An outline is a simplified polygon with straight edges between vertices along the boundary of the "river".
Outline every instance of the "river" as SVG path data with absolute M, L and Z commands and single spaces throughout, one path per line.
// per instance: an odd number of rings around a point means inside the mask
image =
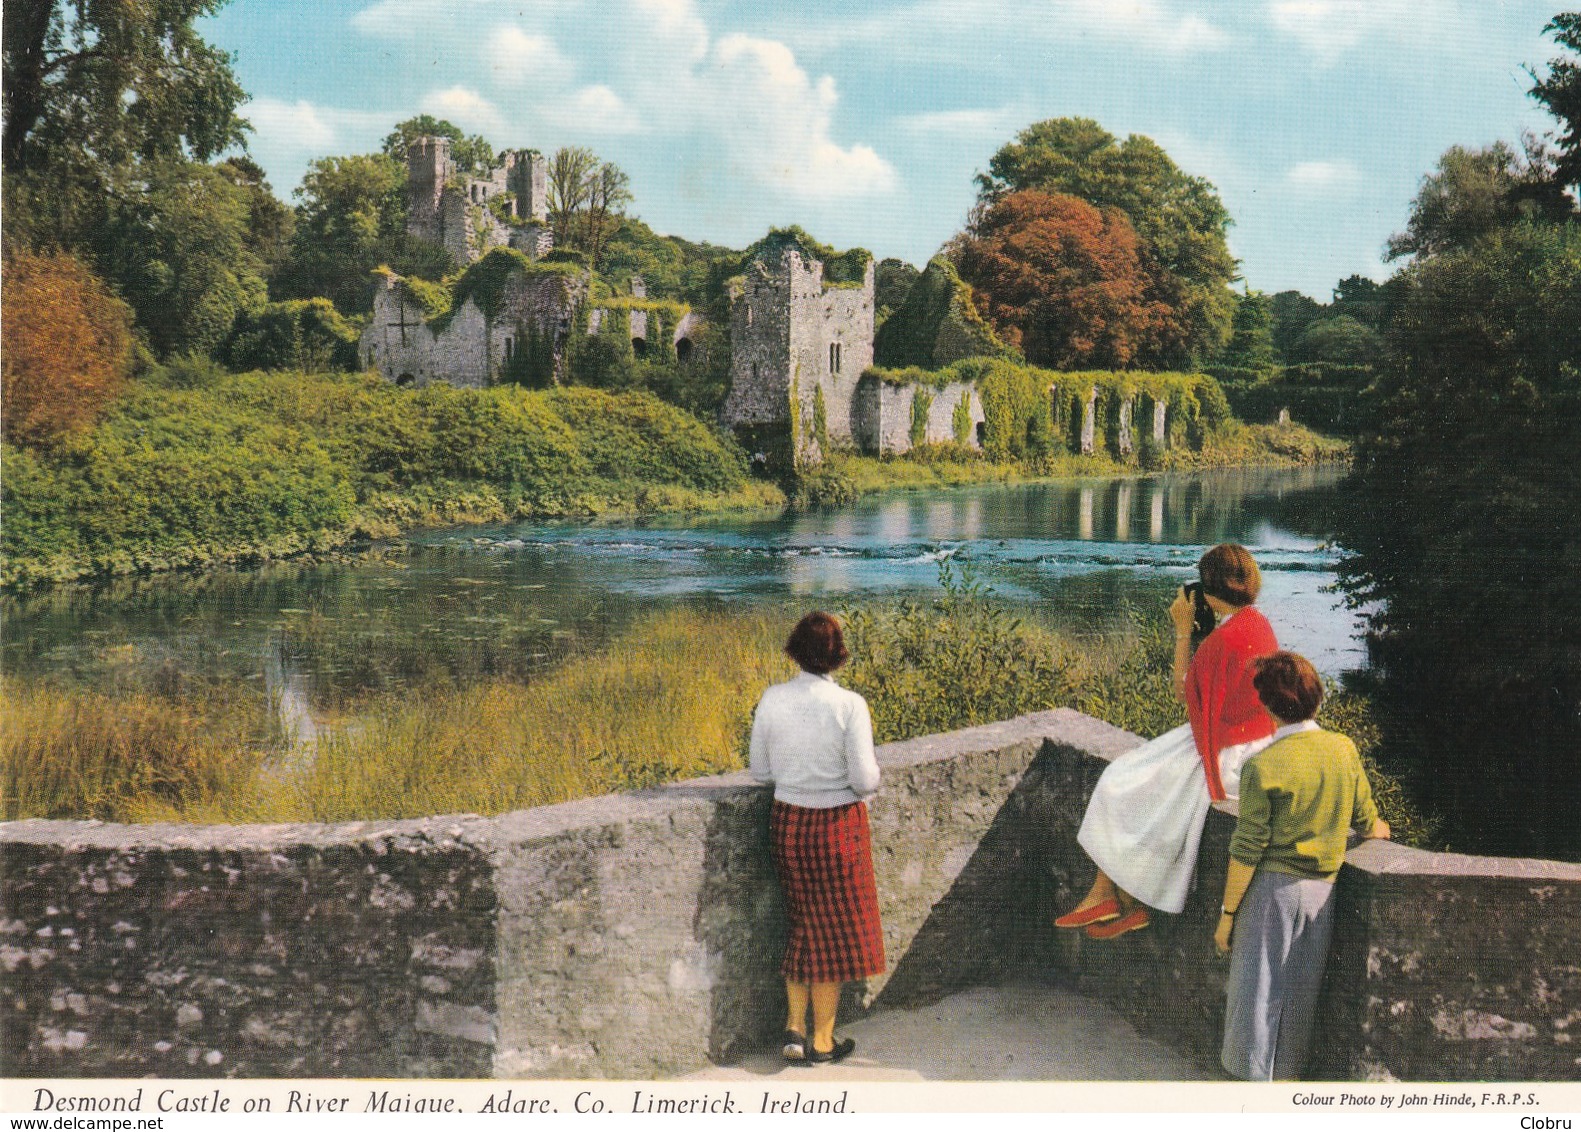
M 1232 540 L 1250 546 L 1264 571 L 1263 607 L 1284 645 L 1304 653 L 1330 676 L 1365 664 L 1356 619 L 1330 591 L 1337 556 L 1303 518 L 1336 490 L 1339 468 L 1289 470 L 1245 469 L 1187 475 L 980 487 L 871 497 L 835 511 L 614 523 L 538 523 L 446 529 L 413 536 L 403 546 L 342 562 L 284 563 L 253 569 L 121 580 L 0 598 L 0 645 L 6 674 L 63 679 L 108 689 L 145 679 L 257 681 L 271 690 L 300 729 L 311 728 L 310 703 L 394 686 L 442 669 L 454 677 L 529 672 L 614 633 L 641 611 L 666 603 L 771 605 L 791 615 L 804 608 L 853 606 L 902 595 L 937 593 L 940 557 L 966 561 L 998 600 L 1026 607 L 1069 632 L 1100 634 L 1131 606 L 1161 618 L 1171 590 L 1191 577 L 1203 547 Z

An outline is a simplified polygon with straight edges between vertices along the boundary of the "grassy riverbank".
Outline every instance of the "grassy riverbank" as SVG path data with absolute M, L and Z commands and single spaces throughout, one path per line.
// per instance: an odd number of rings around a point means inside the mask
M 533 391 L 508 386 L 475 391 L 441 384 L 410 392 L 366 374 L 201 374 L 197 380 L 172 372 L 140 382 L 97 427 L 38 450 L 4 449 L 0 583 L 8 585 L 259 561 L 395 535 L 418 527 L 514 519 L 705 511 L 783 505 L 778 488 L 749 478 L 741 449 L 692 415 L 642 393 L 614 394 L 586 388 Z
M 131 821 L 267 822 L 357 820 L 458 812 L 491 814 L 742 767 L 751 713 L 761 689 L 794 673 L 779 650 L 789 617 L 784 613 L 671 610 L 642 617 L 623 634 L 544 673 L 513 679 L 488 677 L 461 683 L 437 677 L 340 706 L 315 745 L 295 747 L 276 721 L 275 705 L 259 689 L 169 678 L 107 694 L 45 684 L 7 683 L 0 692 L 7 727 L 0 739 L 0 783 L 6 820 L 30 816 Z M 1181 709 L 1168 690 L 1169 643 L 1156 626 L 1131 625 L 1096 639 L 1077 639 L 1019 617 L 982 594 L 968 577 L 951 576 L 937 602 L 879 605 L 846 612 L 853 661 L 840 680 L 869 698 L 879 741 L 895 740 L 1059 706 L 1073 706 L 1147 737 L 1182 723 Z M 1389 778 L 1374 776 L 1388 816 L 1404 839 L 1424 840 L 1430 833 Z M 1329 710 L 1365 747 L 1372 735 L 1364 701 L 1340 695 Z

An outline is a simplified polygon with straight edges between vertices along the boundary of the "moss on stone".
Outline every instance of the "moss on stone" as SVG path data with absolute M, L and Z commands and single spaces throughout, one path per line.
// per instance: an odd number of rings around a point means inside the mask
M 881 366 L 938 368 L 969 357 L 1014 357 L 1014 352 L 1001 342 L 977 311 L 969 285 L 960 279 L 953 266 L 944 257 L 935 257 L 911 288 L 902 304 L 884 321 L 874 340 L 875 361 Z

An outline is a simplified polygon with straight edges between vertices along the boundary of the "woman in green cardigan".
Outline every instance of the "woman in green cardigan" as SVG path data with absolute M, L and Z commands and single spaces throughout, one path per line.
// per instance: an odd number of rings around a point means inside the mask
M 1389 838 L 1391 829 L 1379 816 L 1358 752 L 1346 736 L 1321 730 L 1314 721 L 1323 693 L 1321 679 L 1308 661 L 1290 652 L 1278 652 L 1254 662 L 1253 687 L 1277 726 L 1272 743 L 1247 761 L 1240 778 L 1239 819 L 1233 839 L 1215 943 L 1221 953 L 1232 952 L 1221 1063 L 1230 1074 L 1246 1080 L 1296 1079 L 1304 1068 L 1333 925 L 1334 881 L 1343 862 L 1348 830 L 1353 826 L 1370 838 Z

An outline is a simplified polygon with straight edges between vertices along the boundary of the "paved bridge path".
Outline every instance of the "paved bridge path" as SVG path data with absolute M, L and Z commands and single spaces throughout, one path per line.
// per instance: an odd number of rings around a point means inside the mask
M 1056 1081 L 1105 1080 L 1225 1080 L 1224 1074 L 1181 1056 L 1164 1045 L 1144 1037 L 1109 1007 L 1069 990 L 1046 984 L 1026 983 L 996 988 L 978 988 L 954 994 L 929 1007 L 879 1011 L 838 1031 L 857 1042 L 855 1054 L 839 1065 L 787 1065 L 775 1051 L 754 1055 L 733 1066 L 717 1066 L 691 1076 L 695 1079 L 728 1080 L 941 1080 Z

